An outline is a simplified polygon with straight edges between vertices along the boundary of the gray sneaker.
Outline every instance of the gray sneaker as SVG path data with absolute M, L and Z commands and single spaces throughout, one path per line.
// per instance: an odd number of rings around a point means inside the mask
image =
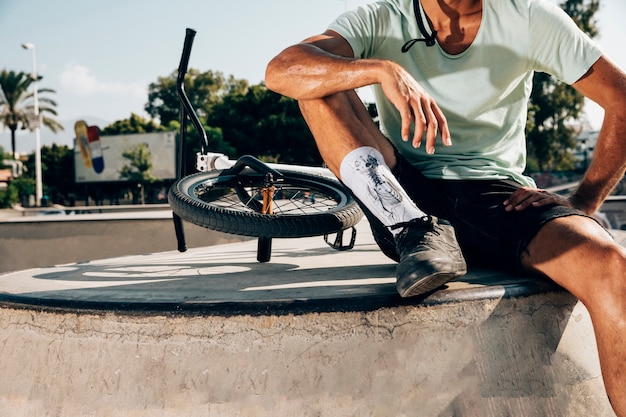
M 400 259 L 397 269 L 397 291 L 403 297 L 412 297 L 435 290 L 454 278 L 466 274 L 467 266 L 457 241 L 453 227 L 447 222 L 431 216 L 396 225 L 394 228 L 402 228 L 401 232 L 395 237 L 396 248 Z

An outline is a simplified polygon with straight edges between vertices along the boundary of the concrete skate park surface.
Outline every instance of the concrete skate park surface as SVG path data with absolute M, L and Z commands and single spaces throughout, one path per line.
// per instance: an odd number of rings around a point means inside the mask
M 395 265 L 377 249 L 365 220 L 359 224 L 355 249 L 341 252 L 329 248 L 320 237 L 274 240 L 271 263 L 256 262 L 256 240 L 192 248 L 186 252 L 167 251 L 24 270 L 0 275 L 0 416 L 404 416 L 447 417 L 558 416 L 613 416 L 603 388 L 593 333 L 588 313 L 572 296 L 547 280 L 507 275 L 489 270 L 475 270 L 429 296 L 405 300 L 395 293 Z

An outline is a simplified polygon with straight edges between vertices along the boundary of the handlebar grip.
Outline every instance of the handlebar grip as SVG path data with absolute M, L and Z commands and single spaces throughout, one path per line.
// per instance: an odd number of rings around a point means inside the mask
M 181 59 L 178 70 L 179 74 L 184 74 L 187 72 L 191 51 L 192 46 L 196 33 L 195 29 L 187 28 L 186 33 Z

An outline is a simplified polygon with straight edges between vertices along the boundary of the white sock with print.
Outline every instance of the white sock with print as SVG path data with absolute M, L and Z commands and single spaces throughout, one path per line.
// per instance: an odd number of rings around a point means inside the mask
M 407 194 L 384 161 L 382 154 L 376 148 L 365 146 L 356 149 L 348 153 L 342 161 L 340 167 L 341 180 L 370 211 L 377 218 L 386 226 L 389 227 L 415 219 L 423 217 L 427 215 L 417 207 Z M 400 232 L 402 228 L 390 231 L 395 234 Z

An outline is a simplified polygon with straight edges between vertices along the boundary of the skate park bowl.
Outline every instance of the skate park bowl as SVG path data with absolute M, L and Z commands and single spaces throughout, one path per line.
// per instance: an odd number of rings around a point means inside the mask
M 17 270 L 0 274 L 0 416 L 46 416 L 358 416 L 491 417 L 514 416 L 613 416 L 604 390 L 593 331 L 588 312 L 574 297 L 546 279 L 511 275 L 488 270 L 475 270 L 427 296 L 403 300 L 395 293 L 395 264 L 384 256 L 375 245 L 365 221 L 359 222 L 355 247 L 348 251 L 334 251 L 320 237 L 274 240 L 271 262 L 257 263 L 255 239 L 192 248 L 183 254 L 172 250 Z

